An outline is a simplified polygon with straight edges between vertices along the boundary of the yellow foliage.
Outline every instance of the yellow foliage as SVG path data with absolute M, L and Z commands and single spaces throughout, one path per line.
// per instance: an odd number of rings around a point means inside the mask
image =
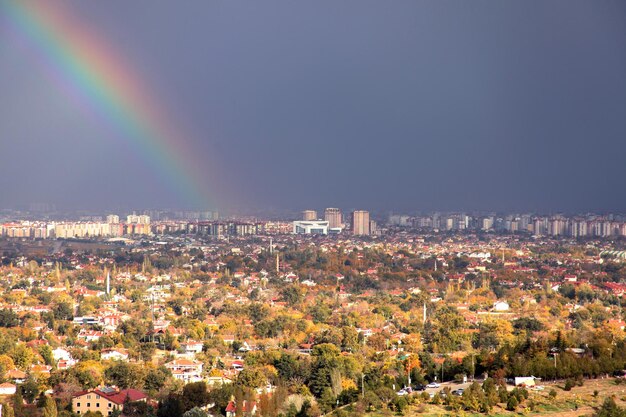
M 410 355 L 406 360 L 406 364 L 405 362 L 407 372 L 409 372 L 413 369 L 419 368 L 421 365 L 419 358 L 417 355 Z
M 15 368 L 15 365 L 12 358 L 5 354 L 1 354 L 3 355 L 0 355 L 0 366 L 1 366 L 6 370 L 10 370 Z
M 346 378 L 342 378 L 341 382 L 341 386 L 342 390 L 352 389 L 356 389 L 357 387 L 354 381 L 354 380 Z
M 262 368 L 262 370 L 263 374 L 269 378 L 271 376 L 276 376 L 278 373 L 277 369 L 272 365 L 264 365 Z
M 78 363 L 76 366 L 77 369 L 82 370 L 92 370 L 100 374 L 102 374 L 104 370 L 104 366 L 100 361 L 90 360 L 86 360 L 88 361 L 83 361 Z
M 416 352 L 422 349 L 422 346 L 421 337 L 419 333 L 408 334 L 403 340 L 402 338 L 402 343 L 405 348 L 405 350 L 407 350 L 411 352 Z

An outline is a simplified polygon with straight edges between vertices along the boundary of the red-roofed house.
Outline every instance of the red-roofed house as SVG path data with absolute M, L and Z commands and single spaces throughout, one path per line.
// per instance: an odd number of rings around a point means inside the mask
M 24 383 L 27 378 L 27 374 L 24 372 L 20 370 L 16 369 L 13 369 L 6 372 L 5 377 L 6 379 L 11 380 L 17 383 Z
M 78 414 L 84 414 L 89 411 L 94 412 L 99 412 L 104 416 L 108 416 L 112 414 L 114 410 L 121 409 L 126 401 L 134 402 L 139 401 L 146 401 L 147 397 L 143 392 L 133 389 L 127 389 L 122 391 L 112 388 L 105 388 L 79 392 L 74 395 L 72 399 L 72 403 L 73 411 Z

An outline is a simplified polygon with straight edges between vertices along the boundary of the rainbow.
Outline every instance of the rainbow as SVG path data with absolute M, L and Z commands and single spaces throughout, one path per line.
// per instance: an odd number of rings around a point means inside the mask
M 206 181 L 207 163 L 198 158 L 187 140 L 189 136 L 171 121 L 170 113 L 159 107 L 159 103 L 145 86 L 140 78 L 105 39 L 99 36 L 77 19 L 58 2 L 44 1 L 0 1 L 0 27 L 4 27 L 16 42 L 35 52 L 39 63 L 47 75 L 52 77 L 65 95 L 82 111 L 86 113 L 114 138 L 123 138 L 137 154 L 143 158 L 167 189 L 174 191 L 183 204 L 199 208 L 212 208 L 212 202 Z

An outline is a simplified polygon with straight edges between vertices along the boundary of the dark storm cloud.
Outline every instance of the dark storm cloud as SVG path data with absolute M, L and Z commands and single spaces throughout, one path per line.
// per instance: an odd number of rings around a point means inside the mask
M 195 134 L 194 149 L 218 165 L 219 178 L 211 178 L 220 206 L 301 208 L 331 206 L 410 210 L 453 209 L 626 211 L 626 195 L 623 184 L 626 174 L 626 4 L 620 1 L 418 2 L 411 1 L 275 2 L 146 1 L 73 2 L 74 12 L 99 34 L 111 41 L 142 75 L 175 118 Z M 50 200 L 61 205 L 176 206 L 175 193 L 160 188 L 142 157 L 120 148 L 120 140 L 110 140 L 95 123 L 74 116 L 76 111 L 21 48 L 0 41 L 0 133 L 2 203 Z

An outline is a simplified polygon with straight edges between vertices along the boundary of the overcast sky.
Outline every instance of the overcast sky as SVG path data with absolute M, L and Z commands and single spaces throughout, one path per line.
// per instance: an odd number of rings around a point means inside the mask
M 193 152 L 212 161 L 205 183 L 218 207 L 253 211 L 333 207 L 403 211 L 424 210 L 626 211 L 626 1 L 313 1 L 190 1 L 118 0 L 102 2 L 70 1 L 73 16 L 110 43 L 180 125 L 189 133 Z M 124 138 L 110 138 L 113 133 L 87 118 L 50 78 L 29 49 L 4 30 L 0 34 L 0 207 L 38 202 L 53 203 L 62 208 L 187 207 L 174 190 L 161 183 L 145 155 L 123 147 Z

